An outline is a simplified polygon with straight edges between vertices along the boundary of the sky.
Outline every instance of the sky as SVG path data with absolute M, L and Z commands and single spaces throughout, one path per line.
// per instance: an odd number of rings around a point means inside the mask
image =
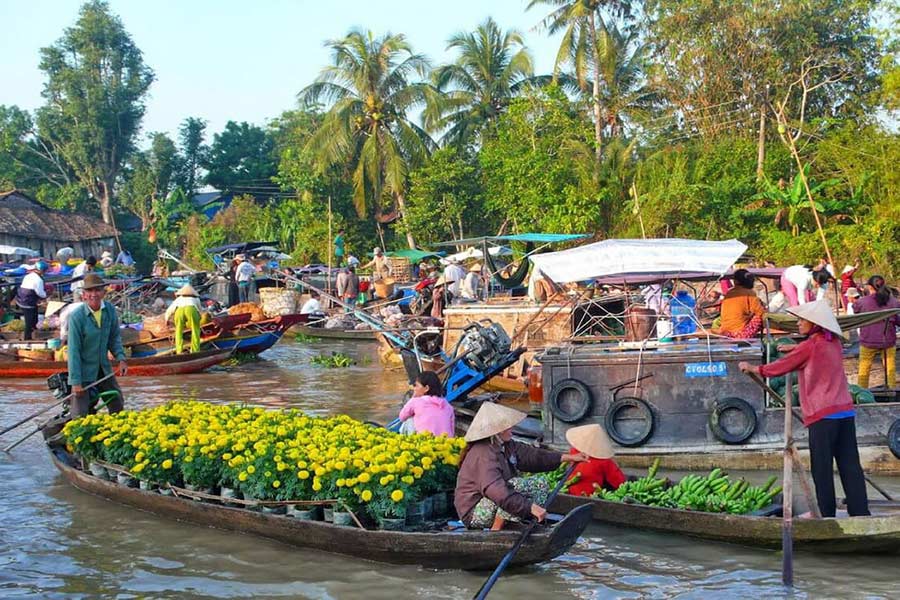
M 470 31 L 491 15 L 503 30 L 519 29 L 533 55 L 537 74 L 551 72 L 559 41 L 533 29 L 549 10 L 541 6 L 526 12 L 527 0 L 456 0 L 448 2 L 393 0 L 344 0 L 340 2 L 308 0 L 108 0 L 112 12 L 118 15 L 155 75 L 143 123 L 143 133 L 162 131 L 175 138 L 180 121 L 190 116 L 208 120 L 207 142 L 231 120 L 261 125 L 296 106 L 296 93 L 311 82 L 331 60 L 323 42 L 342 37 L 355 26 L 373 31 L 377 36 L 388 32 L 405 34 L 416 52 L 424 53 L 436 64 L 452 61 L 454 54 L 445 50 L 447 38 L 458 31 Z M 0 105 L 15 105 L 31 111 L 42 105 L 43 73 L 38 69 L 40 48 L 53 44 L 77 19 L 80 0 L 0 0 L 0 18 L 6 25 L 0 46 Z

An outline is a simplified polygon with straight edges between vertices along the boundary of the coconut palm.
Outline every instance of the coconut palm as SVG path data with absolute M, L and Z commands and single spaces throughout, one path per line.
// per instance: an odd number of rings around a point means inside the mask
M 445 130 L 443 142 L 460 146 L 475 142 L 486 126 L 492 125 L 520 88 L 532 80 L 533 64 L 531 56 L 525 48 L 521 34 L 513 29 L 504 33 L 490 16 L 472 32 L 458 32 L 448 40 L 447 49 L 457 50 L 459 54 L 454 63 L 438 68 L 433 74 L 433 81 L 437 89 L 444 92 L 425 114 L 431 130 Z
M 430 66 L 424 55 L 414 53 L 403 35 L 386 34 L 377 38 L 370 32 L 352 30 L 345 38 L 326 42 L 332 53 L 332 64 L 322 70 L 315 82 L 302 90 L 298 96 L 302 105 L 311 106 L 323 102 L 330 106 L 321 125 L 306 144 L 321 172 L 335 165 L 343 165 L 352 171 L 355 207 L 361 218 L 373 209 L 377 223 L 389 222 L 404 211 L 408 171 L 422 163 L 435 145 L 427 133 L 408 118 L 409 112 L 425 102 L 432 88 L 426 81 L 412 81 L 414 76 L 424 79 Z M 384 213 L 385 197 L 389 200 L 388 214 Z M 407 241 L 412 248 L 415 242 L 408 232 Z
M 614 25 L 601 23 L 598 40 L 599 72 L 605 84 L 601 91 L 600 97 L 603 111 L 601 120 L 608 136 L 616 137 L 621 134 L 626 121 L 635 121 L 648 116 L 660 97 L 647 82 L 645 75 L 648 62 L 648 45 L 640 44 L 637 32 L 624 33 Z
M 597 67 L 601 62 L 599 54 L 598 26 L 603 21 L 599 11 L 604 10 L 612 15 L 627 16 L 631 13 L 631 0 L 530 0 L 527 10 L 539 5 L 548 5 L 554 8 L 539 24 L 551 35 L 564 31 L 555 62 L 555 70 L 557 75 L 564 65 L 571 63 L 574 68 L 574 74 L 580 85 L 584 86 L 590 73 L 592 77 L 592 102 L 594 115 L 595 137 L 595 158 L 599 162 L 602 151 L 603 130 L 601 89 L 602 77 L 601 71 Z

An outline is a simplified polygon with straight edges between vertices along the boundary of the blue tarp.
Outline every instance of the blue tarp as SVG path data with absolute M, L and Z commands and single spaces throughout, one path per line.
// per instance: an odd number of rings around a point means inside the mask
M 537 233 L 524 233 L 498 236 L 487 236 L 471 238 L 442 242 L 432 245 L 439 246 L 456 246 L 481 244 L 485 242 L 520 242 L 543 243 L 556 243 L 570 241 L 590 237 L 590 234 L 559 234 Z

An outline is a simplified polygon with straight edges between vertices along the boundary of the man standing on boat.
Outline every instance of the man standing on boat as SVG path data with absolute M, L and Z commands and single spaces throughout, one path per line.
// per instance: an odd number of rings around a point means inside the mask
M 112 373 L 113 369 L 108 356 L 111 352 L 118 361 L 117 373 L 123 377 L 127 371 L 126 357 L 120 334 L 119 321 L 114 305 L 104 302 L 106 284 L 96 273 L 88 273 L 83 280 L 83 303 L 72 311 L 68 325 L 68 380 L 74 394 L 70 407 L 70 416 L 76 418 L 89 414 L 94 403 L 90 391 L 83 388 Z M 115 376 L 93 387 L 98 392 L 115 390 L 120 393 L 108 405 L 109 413 L 120 412 L 124 406 L 124 400 Z
M 165 313 L 165 321 L 168 322 L 174 319 L 175 333 L 174 345 L 176 354 L 182 354 L 184 343 L 183 334 L 186 326 L 190 328 L 191 336 L 190 353 L 199 353 L 201 342 L 201 317 L 202 305 L 198 294 L 190 284 L 186 284 L 176 292 L 176 297 Z
M 25 324 L 23 340 L 31 340 L 33 331 L 36 327 L 38 322 L 38 304 L 47 297 L 43 276 L 48 268 L 47 264 L 41 260 L 36 263 L 27 266 L 28 271 L 19 287 L 16 297 L 16 303 L 23 310 Z

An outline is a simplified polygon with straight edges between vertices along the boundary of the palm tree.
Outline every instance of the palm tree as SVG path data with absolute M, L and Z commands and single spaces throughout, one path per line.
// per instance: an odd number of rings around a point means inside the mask
M 472 32 L 458 32 L 448 40 L 447 49 L 459 50 L 459 55 L 454 63 L 440 67 L 433 74 L 433 81 L 437 89 L 444 92 L 426 113 L 431 130 L 446 130 L 443 139 L 445 144 L 465 145 L 476 140 L 486 126 L 493 125 L 519 89 L 532 80 L 533 63 L 519 32 L 511 30 L 504 33 L 490 16 Z
M 322 172 L 335 165 L 344 165 L 352 171 L 355 208 L 362 218 L 372 209 L 378 224 L 391 221 L 404 211 L 409 170 L 422 163 L 435 145 L 427 133 L 408 118 L 409 112 L 426 101 L 433 88 L 427 83 L 410 81 L 415 74 L 424 79 L 430 65 L 423 55 L 414 53 L 403 35 L 386 34 L 378 39 L 370 32 L 352 30 L 345 38 L 326 42 L 332 53 L 333 63 L 323 69 L 315 82 L 302 90 L 298 96 L 303 105 L 312 106 L 324 101 L 331 105 L 321 125 L 306 144 L 318 168 Z M 389 212 L 384 214 L 384 197 L 390 198 Z M 412 235 L 407 231 L 407 240 L 411 248 L 416 247 Z
M 648 85 L 645 75 L 648 59 L 649 46 L 640 43 L 637 32 L 624 33 L 614 25 L 602 23 L 598 38 L 599 71 L 605 83 L 600 95 L 603 110 L 602 123 L 609 137 L 616 137 L 621 134 L 625 121 L 648 116 L 658 100 L 658 94 Z
M 601 88 L 601 75 L 598 37 L 598 23 L 602 22 L 601 8 L 614 15 L 628 16 L 631 12 L 631 0 L 530 0 L 527 9 L 540 5 L 549 5 L 554 8 L 539 24 L 551 35 L 564 31 L 559 50 L 555 62 L 557 75 L 562 66 L 571 62 L 574 68 L 575 75 L 580 85 L 584 86 L 588 78 L 588 72 L 592 70 L 592 101 L 594 116 L 595 138 L 595 158 L 599 164 L 602 152 L 603 130 Z

